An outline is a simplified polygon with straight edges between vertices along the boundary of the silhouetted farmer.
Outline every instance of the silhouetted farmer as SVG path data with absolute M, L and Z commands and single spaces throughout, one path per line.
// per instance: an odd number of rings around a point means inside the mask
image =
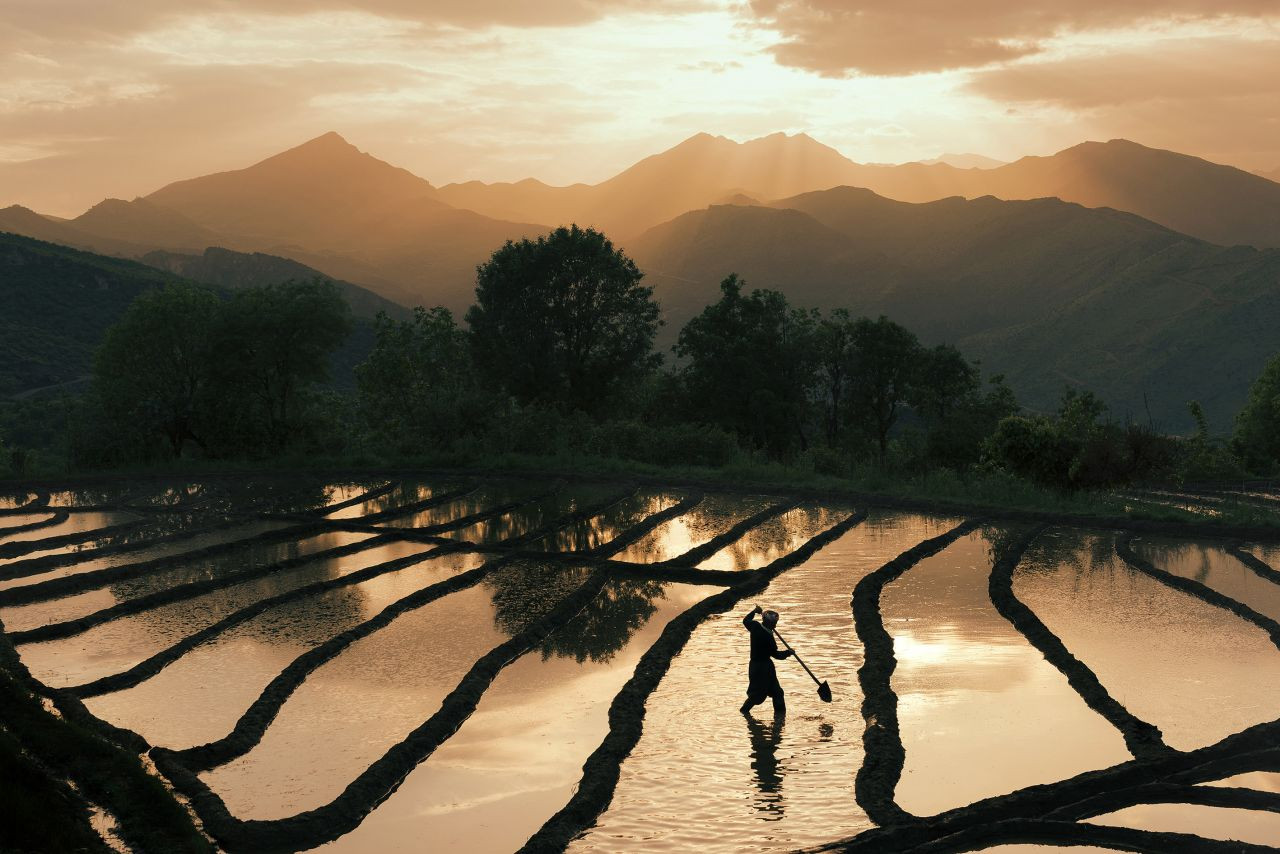
M 750 635 L 749 684 L 747 690 L 747 699 L 739 710 L 746 715 L 752 707 L 763 702 L 766 697 L 772 698 L 775 715 L 785 714 L 784 695 L 776 674 L 773 659 L 784 659 L 794 654 L 789 650 L 779 651 L 772 631 L 780 618 L 776 611 L 765 611 L 758 605 L 743 618 L 743 623 Z M 762 625 L 755 620 L 756 614 L 762 614 Z

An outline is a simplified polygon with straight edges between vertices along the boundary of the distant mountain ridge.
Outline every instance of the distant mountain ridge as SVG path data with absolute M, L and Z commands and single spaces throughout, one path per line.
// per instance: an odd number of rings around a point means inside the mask
M 798 306 L 845 307 L 870 315 L 886 314 L 919 333 L 925 341 L 954 343 L 990 371 L 1005 373 L 1026 404 L 1049 409 L 1066 385 L 1094 389 L 1112 404 L 1114 415 L 1152 416 L 1169 429 L 1190 428 L 1187 400 L 1201 400 L 1217 429 L 1226 429 L 1262 365 L 1280 346 L 1272 330 L 1280 326 L 1280 251 L 1221 247 L 1181 234 L 1126 212 L 1089 208 L 1055 199 L 1005 201 L 990 197 L 906 203 L 884 198 L 864 189 L 843 187 L 784 199 L 766 207 L 714 206 L 657 226 L 629 246 L 663 305 L 668 330 L 675 330 L 717 294 L 718 280 L 731 271 L 742 275 L 751 287 L 777 288 Z

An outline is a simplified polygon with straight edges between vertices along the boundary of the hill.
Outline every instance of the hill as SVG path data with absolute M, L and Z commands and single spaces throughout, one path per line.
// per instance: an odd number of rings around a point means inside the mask
M 593 224 L 624 240 L 683 212 L 707 206 L 734 193 L 772 199 L 844 185 L 866 188 L 888 198 L 916 203 L 956 196 L 974 198 L 989 195 L 1008 200 L 1054 197 L 1092 207 L 1109 207 L 1133 213 L 1186 234 L 1217 243 L 1280 247 L 1280 185 L 1254 174 L 1179 153 L 1150 148 L 1125 140 L 1083 143 L 1047 157 L 1025 157 L 1006 165 L 968 155 L 947 155 L 932 161 L 898 164 L 859 164 L 805 135 L 773 135 L 742 143 L 701 133 L 660 154 L 649 157 L 601 184 L 557 188 L 538 183 L 446 185 L 439 190 L 440 198 L 491 216 L 508 216 L 540 222 Z
M 769 207 L 718 206 L 690 213 L 655 228 L 628 245 L 664 304 L 670 337 L 702 305 L 716 297 L 719 279 L 731 271 L 743 275 L 751 286 L 780 288 L 797 306 L 849 307 L 860 314 L 887 314 L 916 331 L 927 343 L 953 342 L 990 372 L 1005 372 L 1027 405 L 1049 409 L 1067 383 L 1099 391 L 1117 414 L 1151 415 L 1169 429 L 1187 428 L 1186 400 L 1200 399 L 1217 428 L 1225 428 L 1260 368 L 1278 346 L 1269 329 L 1280 320 L 1280 252 L 1215 246 L 1115 209 L 1092 209 L 1054 199 L 1015 201 L 953 198 L 917 204 L 889 200 L 863 189 L 845 187 L 788 198 Z
M 319 277 L 330 278 L 314 269 L 292 260 L 260 253 L 243 253 L 211 246 L 198 256 L 160 251 L 149 253 L 141 258 L 143 263 L 193 281 L 234 290 L 242 288 L 263 286 L 291 280 L 307 280 Z M 408 309 L 358 285 L 331 278 L 343 294 L 355 317 L 370 319 L 382 311 L 394 318 L 407 318 L 412 314 Z
M 131 301 L 142 292 L 179 279 L 173 274 L 131 261 L 110 258 L 12 234 L 0 233 L 0 296 L 6 311 L 0 314 L 0 397 L 79 380 L 90 373 L 92 354 L 107 329 L 121 316 Z
M 200 257 L 158 252 L 147 256 L 148 263 L 110 257 L 8 233 L 0 233 L 0 302 L 6 309 L 0 316 L 0 398 L 28 395 L 46 389 L 76 387 L 91 374 L 93 354 L 109 327 L 115 323 L 139 294 L 172 282 L 203 284 L 223 295 L 240 288 L 315 277 L 316 271 L 286 259 L 209 249 Z M 354 388 L 354 367 L 366 358 L 374 342 L 370 318 L 381 309 L 394 317 L 408 317 L 408 310 L 348 282 L 335 282 L 357 316 L 352 332 L 331 359 L 332 384 L 339 388 Z
M 181 249 L 199 251 L 224 241 L 218 234 L 191 221 L 177 212 L 140 198 L 129 202 L 118 199 L 106 199 L 66 224 L 89 235 L 91 239 L 103 239 L 127 246 L 154 246 L 167 249 Z

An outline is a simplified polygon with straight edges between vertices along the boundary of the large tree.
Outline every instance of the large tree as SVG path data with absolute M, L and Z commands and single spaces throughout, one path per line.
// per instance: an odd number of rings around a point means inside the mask
M 541 403 L 588 412 L 599 411 L 661 361 L 651 348 L 659 322 L 659 309 L 634 262 L 597 231 L 573 225 L 534 240 L 509 241 L 477 270 L 476 304 L 466 314 L 476 364 L 487 377 L 523 403 Z
M 681 375 L 688 412 L 694 419 L 728 428 L 754 445 L 778 457 L 797 445 L 802 450 L 808 445 L 805 430 L 809 389 L 812 383 L 815 313 L 791 308 L 783 294 L 770 290 L 755 290 L 746 295 L 742 293 L 744 282 L 732 274 L 721 283 L 722 297 L 689 321 L 679 334 L 675 351 L 684 362 Z
M 192 286 L 174 284 L 138 295 L 119 322 L 110 328 L 95 356 L 93 394 L 106 419 L 94 429 L 106 432 L 105 441 L 117 437 L 129 444 L 142 444 L 162 436 L 174 457 L 180 457 L 189 441 L 203 442 L 204 423 L 211 404 L 209 397 L 211 357 L 219 299 L 212 291 Z

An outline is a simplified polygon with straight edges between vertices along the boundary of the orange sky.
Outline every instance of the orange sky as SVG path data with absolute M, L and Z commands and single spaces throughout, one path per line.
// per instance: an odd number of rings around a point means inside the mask
M 1280 0 L 493 0 L 200 0 L 3 0 L 0 42 L 0 206 L 18 202 L 50 214 L 73 215 L 105 196 L 132 198 L 179 178 L 242 166 L 329 130 L 438 184 L 467 179 L 597 181 L 700 130 L 742 139 L 776 131 L 807 132 L 858 161 L 905 161 L 965 150 L 1003 159 L 1058 150 L 1083 140 L 1123 137 L 1252 169 L 1280 168 Z

